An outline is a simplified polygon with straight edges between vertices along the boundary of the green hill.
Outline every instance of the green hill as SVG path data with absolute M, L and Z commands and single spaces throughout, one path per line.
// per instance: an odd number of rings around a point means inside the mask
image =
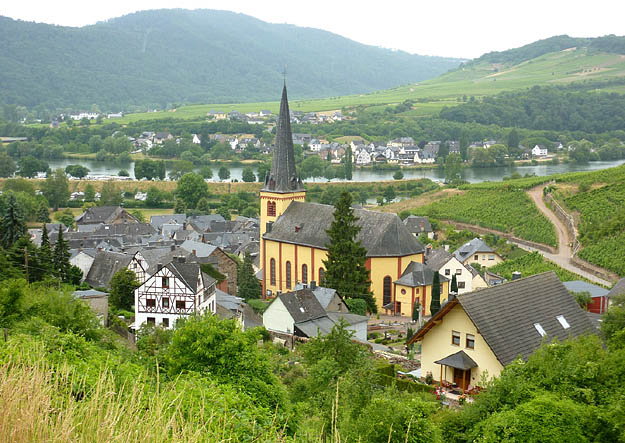
M 325 31 L 282 24 L 270 24 L 245 15 L 225 11 L 176 9 L 139 12 L 81 28 L 64 27 L 19 21 L 0 16 L 0 84 L 0 102 L 30 107 L 88 109 L 94 104 L 105 110 L 125 110 L 150 107 L 163 108 L 172 103 L 215 103 L 271 100 L 275 98 L 286 66 L 288 70 L 289 92 L 292 97 L 324 97 L 368 92 L 432 78 L 458 66 L 460 59 L 422 56 L 364 45 Z

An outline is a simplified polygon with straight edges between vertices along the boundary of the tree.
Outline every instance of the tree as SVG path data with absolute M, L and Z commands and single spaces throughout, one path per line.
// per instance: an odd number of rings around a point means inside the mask
M 183 175 L 178 181 L 176 191 L 176 196 L 184 201 L 187 209 L 191 209 L 196 208 L 198 201 L 203 197 L 208 197 L 208 185 L 200 175 L 192 172 L 190 172 Z
M 68 208 L 61 212 L 57 212 L 55 215 L 55 220 L 70 228 L 74 228 L 75 226 L 75 219 L 72 211 Z
M 172 180 L 178 180 L 184 175 L 193 171 L 194 167 L 193 163 L 186 161 L 181 160 L 175 162 L 171 168 L 169 174 L 169 178 Z
M 512 129 L 508 134 L 507 139 L 507 144 L 508 148 L 512 148 L 515 149 L 519 147 L 520 139 L 519 135 L 516 129 Z
M 255 176 L 252 168 L 248 166 L 243 169 L 242 174 L 242 180 L 245 182 L 253 182 L 257 181 Z
M 387 203 L 391 203 L 396 197 L 396 193 L 394 187 L 392 186 L 387 186 L 384 190 L 383 196 Z
M 353 176 L 353 163 L 351 146 L 349 144 L 346 149 L 346 153 L 344 159 L 345 179 L 348 180 L 352 180 Z
M 300 170 L 300 174 L 302 178 L 307 178 L 322 177 L 326 168 L 326 163 L 320 158 L 316 155 L 312 155 L 303 160 L 301 164 Z
M 394 173 L 393 178 L 395 180 L 402 180 L 404 177 L 403 171 L 399 170 Z
M 196 210 L 202 213 L 207 215 L 210 214 L 210 205 L 208 200 L 206 197 L 202 197 L 198 202 L 196 208 Z
M 269 173 L 271 169 L 271 163 L 270 163 L 264 162 L 266 163 L 259 163 L 257 167 L 257 177 L 259 182 L 264 182 L 264 181 L 266 177 Z
M 613 296 L 610 297 L 610 306 L 607 312 L 603 315 L 601 325 L 601 332 L 603 337 L 610 347 L 621 348 L 625 347 L 625 295 L 624 293 Z
M 16 166 L 14 161 L 8 154 L 4 152 L 0 152 L 0 177 L 4 178 L 13 176 L 16 170 Z
M 84 193 L 84 201 L 87 202 L 94 202 L 95 200 L 95 190 L 93 186 L 89 183 L 88 183 L 85 188 Z
M 571 293 L 579 305 L 582 309 L 586 310 L 588 306 L 592 301 L 592 297 L 589 291 L 582 291 L 580 292 L 573 292 Z
M 413 307 L 412 314 L 412 321 L 418 321 L 420 316 L 420 304 L 418 300 L 415 300 Z
M 454 294 L 457 294 L 458 292 L 458 287 L 457 283 L 456 274 L 454 273 L 452 277 L 450 288 L 450 292 Z
M 185 214 L 187 208 L 185 202 L 180 198 L 176 198 L 174 206 L 174 213 L 177 214 Z
M 42 229 L 41 245 L 40 245 L 38 253 L 40 258 L 39 262 L 45 268 L 45 272 L 53 273 L 54 267 L 53 256 L 53 252 L 50 244 L 49 239 L 47 228 L 44 222 Z
M 132 310 L 134 302 L 134 290 L 139 287 L 140 283 L 137 279 L 136 275 L 131 269 L 124 268 L 116 273 L 111 280 L 110 287 L 109 300 L 112 306 L 118 309 L 128 310 Z
M 17 200 L 14 194 L 10 193 L 6 201 L 0 220 L 0 241 L 3 247 L 9 249 L 21 237 L 25 235 L 27 231 L 24 214 L 24 208 Z
M 155 161 L 148 159 L 143 160 L 139 160 L 135 161 L 134 171 L 135 177 L 138 180 L 145 178 L 148 180 L 151 180 L 159 176 L 159 168 L 160 162 Z
M 237 278 L 238 290 L 237 296 L 247 300 L 261 298 L 262 292 L 262 288 L 260 283 L 255 274 L 253 267 L 253 262 L 250 254 L 246 253 L 244 257 L 243 263 L 239 265 Z
M 223 181 L 224 180 L 228 180 L 226 179 L 230 178 L 230 171 L 227 167 L 223 166 L 219 168 L 218 175 L 219 179 Z
M 52 208 L 57 211 L 60 206 L 66 206 L 70 196 L 69 183 L 65 172 L 60 168 L 49 174 L 42 186 L 42 191 Z
M 216 213 L 222 216 L 226 221 L 230 221 L 231 220 L 231 216 L 227 206 L 226 205 L 222 205 L 217 209 Z
M 47 163 L 37 159 L 32 156 L 26 156 L 21 158 L 18 162 L 19 168 L 18 174 L 22 176 L 29 178 L 35 177 L 39 172 L 43 172 L 47 171 L 48 167 Z
M 456 153 L 452 153 L 447 156 L 445 160 L 445 164 L 444 168 L 445 172 L 445 182 L 453 184 L 457 182 L 461 179 L 462 163 L 462 157 Z
M 430 312 L 433 317 L 441 308 L 440 302 L 440 297 L 441 293 L 440 286 L 440 276 L 438 272 L 434 272 L 432 287 L 431 296 Z
M 63 237 L 63 230 L 60 228 L 53 252 L 53 265 L 55 274 L 64 282 L 69 282 L 70 270 L 71 265 L 69 261 L 70 257 L 69 244 Z
M 351 207 L 352 201 L 351 194 L 344 192 L 335 205 L 333 222 L 327 232 L 329 239 L 327 258 L 323 261 L 325 269 L 325 286 L 336 290 L 343 298 L 360 298 L 366 301 L 370 312 L 377 312 L 377 307 L 370 289 L 370 273 L 366 266 L 366 250 L 356 238 L 361 228 L 356 224 L 358 219 Z
M 81 165 L 75 164 L 77 165 L 70 165 L 66 166 L 65 171 L 65 173 L 75 178 L 77 178 L 81 179 L 87 176 L 90 171 L 87 167 Z
M 48 205 L 44 201 L 40 201 L 37 211 L 37 221 L 40 222 L 44 223 L 48 223 L 50 222 L 50 218 Z
M 470 142 L 469 141 L 468 134 L 464 131 L 462 131 L 460 136 L 459 145 L 460 153 L 463 161 L 466 161 L 468 158 L 468 147 Z
M 212 169 L 208 166 L 202 166 L 198 171 L 199 174 L 205 179 L 210 179 L 213 177 L 213 173 Z
M 142 211 L 138 209 L 135 209 L 130 213 L 133 217 L 137 219 L 139 223 L 146 223 L 146 219 Z
M 99 206 L 119 206 L 122 201 L 122 196 L 120 191 L 114 181 L 110 180 L 104 183 L 101 189 L 100 194 Z

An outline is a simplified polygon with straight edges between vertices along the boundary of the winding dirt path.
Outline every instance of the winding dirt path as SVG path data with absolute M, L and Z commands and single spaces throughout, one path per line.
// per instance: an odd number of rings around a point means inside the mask
M 546 258 L 561 267 L 577 274 L 589 280 L 608 287 L 612 287 L 612 283 L 596 276 L 574 265 L 571 261 L 573 257 L 571 246 L 573 239 L 570 239 L 568 231 L 563 222 L 548 208 L 543 200 L 543 188 L 547 185 L 543 185 L 530 189 L 527 193 L 539 209 L 551 222 L 555 228 L 558 240 L 558 250 L 557 254 L 549 253 L 544 251 L 536 250 Z M 524 249 L 534 251 L 536 249 L 525 246 L 519 244 L 518 246 Z

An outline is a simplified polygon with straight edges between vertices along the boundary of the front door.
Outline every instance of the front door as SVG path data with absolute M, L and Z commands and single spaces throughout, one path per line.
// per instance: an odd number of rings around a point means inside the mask
M 454 382 L 459 389 L 463 389 L 464 386 L 465 390 L 469 383 L 470 377 L 470 370 L 463 370 L 455 368 L 454 369 Z M 464 381 L 463 379 L 464 376 Z

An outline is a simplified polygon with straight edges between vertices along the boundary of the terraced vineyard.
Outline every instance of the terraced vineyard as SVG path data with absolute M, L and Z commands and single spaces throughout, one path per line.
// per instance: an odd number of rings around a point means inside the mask
M 515 259 L 507 260 L 489 269 L 491 271 L 509 280 L 512 280 L 512 273 L 516 271 L 521 272 L 522 277 L 526 277 L 548 271 L 554 271 L 562 281 L 569 281 L 582 279 L 580 276 L 562 268 L 544 258 L 539 252 L 532 252 Z
M 558 245 L 555 230 L 551 223 L 537 208 L 521 187 L 515 188 L 513 182 L 504 182 L 489 189 L 475 189 L 469 185 L 467 192 L 440 200 L 431 204 L 413 209 L 413 213 L 417 215 L 426 215 L 436 219 L 448 219 L 514 234 L 516 236 L 523 239 L 553 246 Z M 528 182 L 521 183 L 529 187 Z

